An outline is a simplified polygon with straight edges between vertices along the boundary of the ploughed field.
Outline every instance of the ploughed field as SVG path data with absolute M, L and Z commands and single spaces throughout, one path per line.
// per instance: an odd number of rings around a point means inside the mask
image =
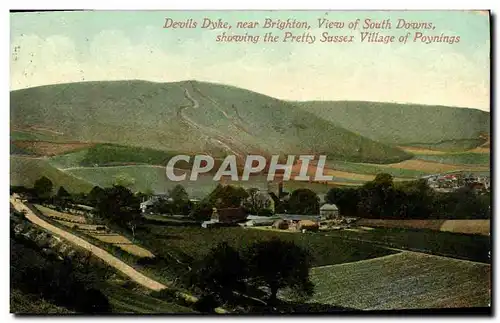
M 491 299 L 491 269 L 490 265 L 406 251 L 400 253 L 362 261 L 331 266 L 312 268 L 311 273 L 312 279 L 315 284 L 315 295 L 308 301 L 342 307 L 347 307 L 365 310 L 421 309 L 436 308 L 475 307 L 488 307 Z
M 195 227 L 167 226 L 150 224 L 148 230 L 138 233 L 138 239 L 141 244 L 156 254 L 163 255 L 174 253 L 186 254 L 196 259 L 200 258 L 221 241 L 226 241 L 234 247 L 241 250 L 255 241 L 276 237 L 287 240 L 291 240 L 310 251 L 314 258 L 311 274 L 315 286 L 315 294 L 308 302 L 338 308 L 369 310 L 461 307 L 487 307 L 490 301 L 490 268 L 489 264 L 408 251 L 401 251 L 384 247 L 382 238 L 376 239 L 380 229 L 369 230 L 378 244 L 371 241 L 359 241 L 361 234 L 352 233 L 348 237 L 319 234 L 306 234 L 237 228 L 226 228 L 206 229 Z M 457 248 L 440 246 L 445 238 L 456 237 L 450 240 L 451 245 L 464 243 L 465 248 L 479 248 L 485 245 L 465 235 L 459 235 L 446 232 L 430 232 L 421 230 L 422 238 L 429 238 L 429 234 L 440 234 L 429 240 L 439 244 L 437 252 L 443 250 L 452 252 Z M 408 239 L 417 239 L 418 232 L 412 231 Z

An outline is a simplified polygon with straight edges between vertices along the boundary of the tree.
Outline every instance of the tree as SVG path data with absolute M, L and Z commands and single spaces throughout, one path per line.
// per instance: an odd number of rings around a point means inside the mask
M 71 197 L 72 196 L 68 193 L 64 187 L 60 186 L 57 192 L 55 199 L 57 204 L 64 209 L 65 208 L 67 207 L 69 200 Z
M 128 227 L 132 232 L 134 239 L 135 237 L 135 229 L 142 219 L 139 208 L 140 206 L 140 200 L 128 189 L 125 187 L 116 185 L 112 187 L 104 189 L 103 193 L 99 197 L 96 207 L 97 214 L 103 219 L 110 221 L 119 225 Z
M 304 297 L 312 296 L 314 290 L 314 286 L 309 277 L 309 271 L 312 259 L 309 252 L 296 245 L 290 241 L 286 241 L 275 238 L 267 241 L 260 241 L 253 244 L 246 250 L 244 257 L 247 263 L 248 269 L 249 281 L 257 287 L 264 286 L 270 290 L 269 299 L 269 303 L 275 303 L 277 299 L 277 294 L 280 289 L 289 288 L 298 294 Z
M 358 194 L 358 190 L 354 188 L 341 188 L 335 187 L 329 190 L 325 198 L 327 203 L 334 204 L 339 208 L 339 213 L 343 215 L 356 216 L 357 214 L 357 207 L 359 198 Z
M 185 189 L 182 185 L 178 184 L 168 192 L 171 199 L 171 205 L 172 203 L 171 211 L 172 213 L 183 214 L 189 214 L 191 208 L 191 204 L 189 198 L 189 196 Z
M 400 211 L 398 203 L 401 199 L 401 195 L 398 193 L 393 184 L 393 179 L 392 175 L 385 173 L 377 174 L 374 180 L 366 183 L 362 186 L 359 192 L 358 212 L 364 217 L 377 218 L 395 218 Z
M 52 194 L 53 184 L 51 180 L 44 176 L 34 182 L 34 189 L 36 194 L 38 198 L 45 199 L 49 198 Z
M 103 199 L 105 193 L 104 189 L 98 186 L 94 186 L 87 196 L 88 203 L 93 206 L 97 206 L 97 205 L 101 199 Z
M 219 185 L 207 196 L 207 202 L 213 207 L 217 208 L 221 208 L 240 207 L 244 199 L 248 197 L 248 193 L 246 192 L 244 188 L 230 185 Z
M 319 215 L 319 199 L 315 192 L 308 189 L 297 189 L 292 193 L 288 202 L 288 209 L 289 213 L 295 214 L 312 215 Z
M 215 247 L 200 261 L 196 265 L 190 277 L 190 283 L 200 290 L 201 294 L 205 296 L 214 296 L 221 300 L 231 300 L 234 296 L 232 291 L 245 291 L 245 284 L 246 264 L 240 256 L 239 252 L 230 246 L 226 242 L 222 242 Z
M 274 202 L 272 198 L 266 193 L 261 192 L 258 188 L 251 188 L 247 190 L 248 197 L 242 202 L 244 207 L 250 214 L 254 214 L 258 215 L 263 214 L 270 216 L 274 213 Z

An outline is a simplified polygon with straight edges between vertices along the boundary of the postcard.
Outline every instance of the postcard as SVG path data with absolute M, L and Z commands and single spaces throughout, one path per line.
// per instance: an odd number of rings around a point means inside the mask
M 136 11 L 71 10 L 10 12 L 10 312 L 16 314 L 123 314 L 246 315 L 434 313 L 439 314 L 491 314 L 491 148 L 490 11 L 473 10 L 421 11 L 218 10 Z

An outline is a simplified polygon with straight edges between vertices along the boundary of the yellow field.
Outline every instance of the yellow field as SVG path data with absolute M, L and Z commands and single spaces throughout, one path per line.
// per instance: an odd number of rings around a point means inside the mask
M 490 148 L 481 147 L 477 147 L 473 149 L 468 151 L 468 152 L 483 153 L 488 153 L 489 155 L 490 151 Z
M 490 220 L 485 219 L 475 220 L 411 220 L 413 219 L 405 220 L 375 219 L 361 219 L 356 223 L 361 226 L 374 227 L 394 228 L 417 229 L 424 229 L 438 231 L 444 231 L 458 233 L 488 235 L 490 234 Z
M 440 226 L 440 231 L 456 232 L 457 233 L 473 234 L 490 235 L 490 220 L 447 220 Z
M 35 204 L 34 206 L 41 212 L 47 216 L 49 217 L 53 217 L 63 219 L 67 219 L 65 220 L 81 223 L 83 224 L 87 222 L 85 218 L 86 217 L 73 215 L 56 211 L 52 209 L 45 207 L 41 205 Z
M 131 244 L 132 242 L 128 239 L 127 238 L 116 233 L 101 233 L 99 234 L 92 234 L 93 237 L 99 240 L 107 243 L 116 244 Z
M 57 220 L 55 221 L 61 224 L 70 228 L 72 228 L 76 226 L 81 230 L 90 231 L 94 230 L 95 232 L 97 227 L 100 227 L 100 225 L 89 224 L 79 223 L 70 222 L 59 220 Z
M 97 230 L 97 227 L 104 227 L 101 225 L 87 224 L 85 218 L 81 216 L 77 216 L 56 211 L 52 209 L 39 205 L 34 205 L 38 210 L 48 217 L 57 218 L 55 221 L 69 228 L 79 227 L 77 229 L 86 234 L 103 242 L 111 244 L 119 247 L 125 251 L 140 257 L 154 257 L 154 255 L 149 251 L 139 246 L 135 245 L 127 238 L 117 233 L 107 233 Z M 69 221 L 59 220 L 61 219 L 65 219 Z M 74 222 L 67 222 L 72 221 Z
M 154 257 L 154 255 L 149 251 L 141 247 L 134 244 L 128 239 L 120 234 L 114 233 L 95 233 L 90 235 L 95 238 L 106 243 L 112 244 L 131 254 L 141 257 Z
M 458 165 L 446 164 L 435 162 L 416 159 L 412 159 L 410 160 L 406 160 L 398 163 L 383 165 L 378 166 L 389 168 L 400 168 L 405 169 L 422 171 L 436 173 L 464 170 L 477 171 L 488 171 L 490 167 L 484 166 Z
M 139 257 L 154 257 L 154 254 L 153 254 L 148 250 L 133 244 L 128 244 L 126 245 L 118 245 L 120 248 L 129 253 L 135 255 Z
M 398 146 L 398 147 L 406 152 L 414 154 L 426 154 L 431 155 L 446 154 L 446 152 L 437 150 L 433 150 L 425 148 L 414 147 L 406 146 Z

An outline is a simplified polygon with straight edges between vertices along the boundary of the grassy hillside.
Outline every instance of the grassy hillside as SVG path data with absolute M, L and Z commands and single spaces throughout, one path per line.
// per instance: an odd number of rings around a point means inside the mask
M 400 149 L 376 142 L 354 133 L 287 102 L 235 87 L 192 81 L 173 83 L 155 83 L 140 81 L 115 81 L 111 82 L 89 82 L 44 86 L 11 92 L 11 127 L 16 130 L 16 138 L 22 132 L 50 135 L 57 140 L 67 140 L 91 142 L 105 142 L 163 150 L 190 152 L 208 152 L 215 155 L 260 153 L 269 154 L 296 154 L 305 153 L 326 154 L 333 159 L 382 163 L 399 161 L 412 157 Z
M 470 153 L 464 152 L 466 153 L 456 153 L 437 155 L 417 155 L 416 157 L 420 159 L 438 162 L 448 164 L 454 164 L 489 165 L 490 163 L 490 154 L 486 153 Z
M 478 140 L 482 132 L 490 134 L 490 114 L 480 110 L 439 106 L 429 106 L 410 104 L 404 104 L 369 102 L 349 101 L 323 102 L 311 101 L 298 103 L 295 105 L 339 126 L 371 139 L 392 144 L 427 143 L 439 143 L 443 141 L 450 141 L 439 145 L 435 149 L 459 145 L 481 145 L 485 140 Z M 456 139 L 473 139 L 475 140 L 462 142 Z
M 61 186 L 62 186 L 70 192 L 87 192 L 92 189 L 93 185 L 81 179 L 72 176 L 52 166 L 45 160 L 24 157 L 10 156 L 10 185 L 22 185 L 28 187 L 33 187 L 35 181 L 43 176 L 48 177 L 53 182 L 55 191 Z

